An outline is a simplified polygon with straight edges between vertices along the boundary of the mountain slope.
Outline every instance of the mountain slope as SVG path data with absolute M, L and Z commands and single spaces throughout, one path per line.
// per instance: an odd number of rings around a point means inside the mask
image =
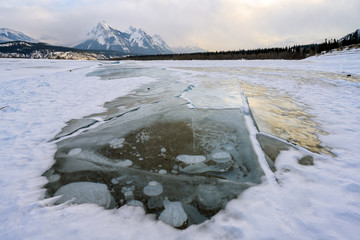
M 197 53 L 206 52 L 208 51 L 204 49 L 196 46 L 188 46 L 184 47 L 173 47 L 174 52 L 179 54 L 188 53 Z
M 21 32 L 6 28 L 0 28 L 0 43 L 4 42 L 17 41 L 18 41 L 37 42 L 39 42 L 38 41 L 26 35 Z
M 360 29 L 357 29 L 357 30 L 351 33 L 350 33 L 343 37 L 344 38 L 339 39 L 339 42 L 346 45 L 347 44 L 352 44 L 359 43 L 360 37 Z
M 48 59 L 61 59 L 84 60 L 107 59 L 115 57 L 123 57 L 119 52 L 103 51 L 89 51 L 59 46 L 55 46 L 44 43 L 33 43 L 22 41 L 11 41 L 13 42 L 0 43 L 0 57 L 7 58 L 25 58 Z
M 119 51 L 124 53 L 128 53 L 130 52 L 127 46 L 128 44 L 125 39 L 129 38 L 128 34 L 119 31 L 111 27 L 105 22 L 101 22 L 90 32 L 88 34 L 88 39 L 84 42 L 74 47 L 77 48 L 87 50 L 112 50 Z
M 124 32 L 122 32 L 112 27 L 103 21 L 98 24 L 92 31 L 88 33 L 88 39 L 84 42 L 74 47 L 77 48 L 87 50 L 113 50 L 118 51 L 132 55 L 133 54 L 137 55 L 142 54 L 167 54 L 172 53 L 172 51 L 162 38 L 158 35 L 151 36 L 141 29 L 137 29 L 133 27 L 131 27 Z

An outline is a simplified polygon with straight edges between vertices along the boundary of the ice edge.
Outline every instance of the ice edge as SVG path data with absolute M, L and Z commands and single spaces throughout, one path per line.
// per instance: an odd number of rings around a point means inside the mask
M 276 177 L 275 176 L 271 170 L 267 162 L 263 151 L 256 137 L 256 132 L 257 134 L 258 130 L 255 120 L 252 118 L 251 114 L 251 110 L 246 97 L 242 91 L 239 84 L 238 80 L 236 80 L 237 85 L 242 101 L 244 108 L 244 114 L 246 125 L 249 131 L 249 136 L 255 152 L 258 157 L 258 160 L 260 164 L 260 166 L 264 172 L 267 182 L 272 185 L 277 185 Z

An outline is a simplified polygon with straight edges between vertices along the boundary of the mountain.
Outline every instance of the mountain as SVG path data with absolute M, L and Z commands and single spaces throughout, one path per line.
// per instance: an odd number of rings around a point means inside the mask
M 152 38 L 154 41 L 156 46 L 157 46 L 161 49 L 166 53 L 169 54 L 173 53 L 173 51 L 160 36 L 161 35 L 155 34 Z
M 186 53 L 195 53 L 206 52 L 208 51 L 199 47 L 193 46 L 187 46 L 185 47 L 174 47 L 172 48 L 175 53 L 183 54 Z
M 11 41 L 13 42 L 0 43 L 0 57 L 7 58 L 24 58 L 47 59 L 60 59 L 83 60 L 98 60 L 103 59 L 118 58 L 124 56 L 117 52 L 107 51 L 89 51 L 59 46 L 55 46 L 44 43 L 33 43 L 22 41 Z
M 348 34 L 342 38 L 338 41 L 343 44 L 345 43 L 346 44 L 359 43 L 360 37 L 360 29 L 357 29 L 357 30 L 353 32 Z
M 6 28 L 0 28 L 0 43 L 4 42 L 17 41 L 18 41 L 37 42 L 39 42 L 38 41 L 26 35 L 21 32 Z
M 88 33 L 88 39 L 84 42 L 74 47 L 77 48 L 87 50 L 113 50 L 121 52 L 125 54 L 136 55 L 141 55 L 168 54 L 173 53 L 171 49 L 159 35 L 150 36 L 146 32 L 141 29 L 131 27 L 124 32 L 122 32 L 112 27 L 103 21 L 98 24 L 92 31 Z

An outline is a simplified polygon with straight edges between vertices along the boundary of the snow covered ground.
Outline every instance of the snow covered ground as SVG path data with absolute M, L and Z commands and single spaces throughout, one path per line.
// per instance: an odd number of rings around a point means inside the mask
M 248 189 L 236 199 L 230 201 L 226 208 L 210 220 L 198 225 L 193 225 L 185 230 L 177 230 L 160 221 L 155 221 L 153 215 L 146 215 L 141 208 L 126 206 L 119 209 L 107 210 L 92 204 L 72 204 L 52 205 L 57 199 L 45 199 L 46 178 L 41 176 L 54 162 L 53 156 L 56 150 L 56 144 L 50 141 L 69 120 L 104 111 L 103 103 L 129 93 L 141 85 L 158 80 L 155 73 L 151 77 L 146 74 L 104 80 L 86 74 L 111 63 L 107 62 L 0 59 L 0 235 L 0 239 L 207 239 L 358 239 L 360 231 L 360 49 L 352 49 L 297 61 L 174 61 L 130 62 L 118 63 L 133 67 L 165 70 L 188 82 L 205 81 L 209 78 L 222 80 L 236 79 L 249 99 L 250 106 L 254 105 L 256 115 L 256 105 L 250 87 L 265 88 L 272 98 L 288 96 L 308 115 L 320 133 L 316 134 L 322 146 L 331 151 L 335 156 L 323 153 L 316 158 L 313 166 L 299 165 L 295 159 L 297 151 L 283 152 L 276 161 L 278 185 L 265 181 L 260 185 Z M 276 135 L 276 131 L 260 123 L 260 129 Z M 291 114 L 290 118 L 303 118 Z M 282 110 L 278 116 L 287 115 Z M 295 129 L 302 129 L 301 123 Z M 259 117 L 264 116 L 259 110 Z

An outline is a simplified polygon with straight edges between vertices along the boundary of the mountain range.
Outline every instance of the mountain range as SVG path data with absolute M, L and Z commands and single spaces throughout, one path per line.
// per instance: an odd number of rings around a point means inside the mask
M 113 59 L 122 58 L 125 56 L 148 55 L 160 55 L 172 60 L 171 56 L 175 55 L 180 53 L 179 58 L 183 59 L 183 54 L 190 54 L 194 57 L 194 53 L 198 53 L 202 56 L 211 54 L 203 49 L 195 47 L 180 47 L 171 49 L 161 37 L 156 34 L 151 36 L 141 29 L 130 27 L 124 32 L 118 30 L 112 27 L 103 21 L 99 23 L 88 33 L 85 41 L 77 45 L 73 48 L 58 46 L 54 46 L 44 43 L 40 43 L 35 39 L 28 36 L 20 32 L 6 28 L 0 28 L 0 57 L 42 58 L 79 59 Z M 339 40 L 321 44 L 313 44 L 294 47 L 315 51 L 311 48 L 327 48 L 339 46 L 345 46 L 353 44 L 358 44 L 360 40 L 360 29 L 355 30 L 357 31 L 348 34 Z M 247 51 L 252 53 L 252 50 Z
M 38 43 L 22 41 L 12 41 L 10 42 L 0 43 L 0 57 L 5 58 L 21 58 L 44 59 L 60 59 L 83 60 L 99 60 L 115 58 L 119 58 L 124 56 L 118 52 L 114 51 L 109 51 L 93 50 L 91 51 L 59 46 L 55 46 L 44 43 Z
M 199 47 L 193 46 L 188 46 L 184 47 L 172 47 L 173 52 L 178 54 L 193 53 L 197 53 L 206 52 L 208 51 L 204 49 Z
M 0 28 L 0 43 L 4 42 L 17 41 L 35 42 L 39 42 L 38 41 L 26 35 L 21 32 L 6 28 Z
M 145 31 L 133 27 L 129 27 L 124 33 L 112 27 L 103 21 L 99 23 L 90 33 L 89 31 L 87 40 L 80 44 L 74 47 L 78 49 L 89 50 L 113 50 L 121 52 L 125 54 L 140 55 L 170 54 L 174 52 L 171 49 L 160 36 L 156 34 L 153 36 L 148 35 Z
M 196 51 L 197 49 L 204 51 L 203 49 L 192 47 L 176 48 L 174 52 L 169 46 L 158 34 L 151 36 L 140 28 L 130 27 L 123 32 L 111 26 L 104 21 L 101 21 L 88 33 L 85 41 L 73 47 L 77 49 L 92 51 L 110 51 L 118 56 L 123 55 L 151 55 L 164 54 L 183 53 Z M 32 43 L 38 43 L 39 41 L 20 32 L 6 28 L 0 28 L 0 43 L 15 41 L 22 41 Z M 32 45 L 32 47 L 38 47 L 38 45 Z

